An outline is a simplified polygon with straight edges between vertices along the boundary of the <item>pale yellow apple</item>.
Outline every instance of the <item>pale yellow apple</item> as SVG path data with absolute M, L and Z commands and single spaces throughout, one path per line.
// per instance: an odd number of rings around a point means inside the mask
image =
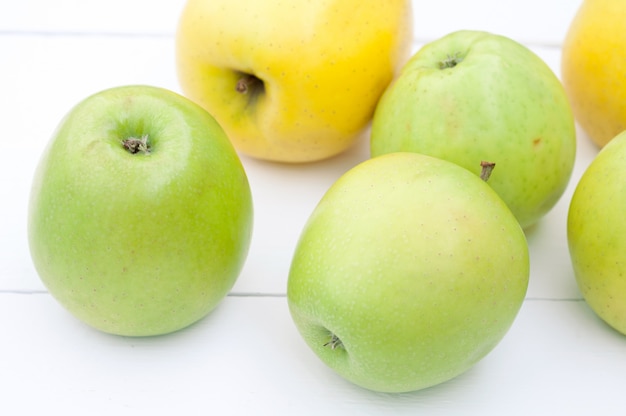
M 563 45 L 562 56 L 562 80 L 571 102 L 575 117 L 585 132 L 601 148 L 620 132 L 626 129 L 626 0 L 584 0 L 569 28 Z
M 178 77 L 183 93 L 209 111 L 218 121 L 239 151 L 256 158 L 286 162 L 307 162 L 331 157 L 349 148 L 367 129 L 379 98 L 409 55 L 412 41 L 412 9 L 410 0 L 365 1 L 361 0 L 255 0 L 188 0 L 181 14 L 176 37 L 176 56 Z

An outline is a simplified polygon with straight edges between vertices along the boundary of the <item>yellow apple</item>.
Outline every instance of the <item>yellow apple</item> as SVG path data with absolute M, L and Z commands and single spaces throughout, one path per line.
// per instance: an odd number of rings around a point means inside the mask
M 176 35 L 176 57 L 178 77 L 183 94 L 202 106 L 216 118 L 238 150 L 255 158 L 285 162 L 306 162 L 324 159 L 340 153 L 348 148 L 365 133 L 379 98 L 410 53 L 413 15 L 410 0 L 363 1 L 359 0 L 291 0 L 287 2 L 276 0 L 188 0 L 181 14 Z
M 601 147 L 626 128 L 626 0 L 584 0 L 569 28 L 563 45 L 561 66 L 563 84 L 569 96 L 576 119 L 592 141 Z

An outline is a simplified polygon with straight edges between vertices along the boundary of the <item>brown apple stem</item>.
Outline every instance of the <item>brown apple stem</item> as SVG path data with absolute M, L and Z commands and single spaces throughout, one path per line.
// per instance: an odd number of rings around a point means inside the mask
M 480 178 L 484 181 L 488 181 L 494 168 L 495 168 L 495 162 L 481 161 L 480 165 L 481 165 L 482 170 L 481 171 Z
M 257 83 L 262 82 L 257 77 L 251 74 L 244 74 L 238 81 L 236 85 L 236 91 L 242 94 L 246 94 L 253 88 L 254 88 Z
M 145 154 L 150 154 L 150 146 L 148 142 L 148 135 L 144 135 L 140 138 L 132 137 L 122 140 L 122 146 L 128 151 L 132 154 L 142 153 Z

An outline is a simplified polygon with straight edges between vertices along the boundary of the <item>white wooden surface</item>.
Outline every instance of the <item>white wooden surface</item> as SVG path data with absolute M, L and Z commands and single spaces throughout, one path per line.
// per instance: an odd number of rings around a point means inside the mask
M 568 257 L 565 229 L 567 206 L 577 180 L 597 151 L 579 131 L 577 163 L 569 188 L 559 203 L 528 235 L 531 250 L 532 272 L 527 298 L 513 327 L 496 349 L 467 373 L 447 383 L 423 391 L 399 395 L 378 394 L 360 389 L 339 378 L 313 355 L 301 340 L 289 316 L 285 295 L 287 274 L 293 246 L 307 217 L 326 189 L 345 171 L 368 156 L 365 142 L 336 159 L 305 166 L 274 165 L 244 158 L 255 202 L 255 231 L 247 263 L 234 289 L 213 314 L 195 325 L 172 335 L 153 338 L 121 338 L 100 333 L 75 320 L 45 291 L 30 261 L 26 236 L 26 210 L 31 177 L 41 151 L 61 117 L 78 101 L 101 89 L 123 84 L 146 83 L 179 91 L 173 62 L 173 35 L 183 0 L 29 0 L 17 1 L 3 0 L 0 4 L 0 224 L 0 415 L 42 414 L 95 415 L 162 414 L 310 415 L 361 414 L 494 415 L 625 414 L 623 391 L 626 381 L 626 338 L 607 327 L 589 310 L 576 287 Z M 532 48 L 559 74 L 560 42 L 581 0 L 470 1 L 455 0 L 415 1 L 415 47 L 457 29 L 482 29 L 509 36 Z

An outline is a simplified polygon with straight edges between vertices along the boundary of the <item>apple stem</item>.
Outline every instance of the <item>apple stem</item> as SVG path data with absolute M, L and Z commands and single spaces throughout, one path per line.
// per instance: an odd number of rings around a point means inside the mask
M 259 78 L 251 74 L 244 74 L 238 81 L 236 85 L 236 91 L 242 94 L 246 94 L 259 83 L 261 82 Z
M 339 337 L 335 334 L 331 334 L 331 338 L 328 342 L 323 345 L 325 347 L 329 347 L 333 350 L 337 349 L 338 348 L 343 348 L 343 344 Z
M 145 154 L 150 154 L 150 147 L 148 141 L 148 135 L 144 135 L 140 138 L 132 137 L 122 140 L 122 146 L 128 151 L 132 154 L 142 153 Z
M 488 181 L 494 168 L 496 164 L 493 162 L 481 161 L 480 165 L 481 165 L 482 170 L 481 171 L 480 178 L 484 181 Z
M 458 52 L 453 55 L 447 55 L 446 59 L 443 60 L 439 62 L 439 69 L 443 70 L 443 69 L 456 67 L 455 66 L 464 60 L 463 59 L 463 58 L 459 56 L 460 52 Z

